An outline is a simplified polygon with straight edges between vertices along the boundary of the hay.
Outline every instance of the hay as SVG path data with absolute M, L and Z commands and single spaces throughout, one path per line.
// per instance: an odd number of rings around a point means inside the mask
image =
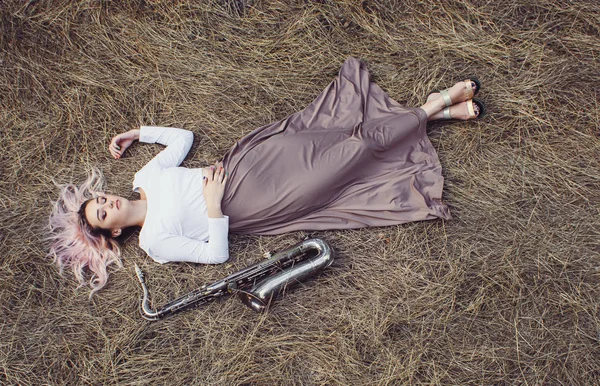
M 170 384 L 239 385 L 543 384 L 588 385 L 600 383 L 599 271 L 600 267 L 600 105 L 600 5 L 594 1 L 533 0 L 484 2 L 223 0 L 201 1 L 9 1 L 0 4 L 0 139 L 1 307 L 0 383 L 14 385 Z M 261 259 L 262 252 L 284 249 L 305 235 L 301 232 L 277 237 L 231 236 L 231 260 L 226 266 L 156 265 L 131 240 L 124 249 L 124 269 L 112 273 L 108 286 L 90 301 L 87 288 L 78 288 L 72 276 L 61 277 L 45 256 L 47 248 L 43 241 L 51 201 L 57 199 L 55 183 L 80 182 L 93 165 L 104 170 L 111 192 L 128 196 L 133 174 L 159 150 L 159 146 L 135 146 L 122 161 L 112 160 L 105 148 L 113 135 L 141 124 L 173 125 L 195 131 L 197 142 L 185 164 L 193 168 L 217 160 L 233 142 L 251 130 L 303 108 L 327 85 L 349 54 L 365 59 L 376 81 L 399 102 L 419 106 L 430 89 L 448 86 L 466 76 L 476 73 L 485 85 L 480 97 L 488 103 L 489 117 L 479 122 L 431 125 L 430 137 L 439 151 L 446 179 L 445 198 L 455 219 L 375 229 L 316 233 L 336 246 L 339 257 L 326 274 L 285 294 L 267 315 L 256 315 L 232 298 L 152 324 L 141 319 L 137 311 L 139 289 L 132 265 L 137 262 L 147 274 L 156 305 Z

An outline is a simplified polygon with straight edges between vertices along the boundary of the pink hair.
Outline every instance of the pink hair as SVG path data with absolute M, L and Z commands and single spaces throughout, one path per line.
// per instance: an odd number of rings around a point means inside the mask
M 87 222 L 79 213 L 84 203 L 98 195 L 104 184 L 104 179 L 101 172 L 95 167 L 86 181 L 80 187 L 70 184 L 61 186 L 60 198 L 55 202 L 49 221 L 51 235 L 48 239 L 52 242 L 48 256 L 53 258 L 62 273 L 65 268 L 71 268 L 75 276 L 82 286 L 87 283 L 84 277 L 84 270 L 87 266 L 92 273 L 89 283 L 92 289 L 90 297 L 97 291 L 104 287 L 108 279 L 107 267 L 113 264 L 123 267 L 120 258 L 121 253 L 118 242 L 114 239 L 91 228 Z

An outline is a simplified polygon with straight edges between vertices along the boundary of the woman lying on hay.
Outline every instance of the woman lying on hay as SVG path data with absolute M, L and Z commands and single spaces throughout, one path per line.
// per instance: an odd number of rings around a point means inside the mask
M 135 175 L 132 189 L 140 194 L 140 200 L 132 200 L 99 192 L 103 184 L 102 176 L 96 171 L 79 187 L 70 184 L 63 187 L 50 218 L 52 234 L 50 254 L 61 269 L 70 266 L 81 283 L 85 283 L 83 271 L 86 266 L 94 273 L 89 283 L 94 293 L 105 285 L 108 277 L 107 267 L 114 263 L 120 264 L 120 251 L 117 239 L 127 227 L 140 226 L 139 245 L 147 254 L 159 263 L 178 261 L 212 264 L 223 263 L 228 259 L 228 232 L 268 235 L 300 230 L 325 230 L 383 226 L 437 218 L 450 219 L 449 209 L 441 201 L 443 181 L 439 159 L 426 134 L 426 122 L 441 119 L 467 120 L 482 117 L 484 105 L 473 97 L 481 86 L 475 78 L 461 81 L 448 89 L 430 94 L 425 104 L 418 108 L 402 107 L 370 79 L 365 64 L 351 57 L 343 65 L 337 78 L 305 109 L 282 120 L 257 129 L 237 142 L 225 155 L 222 162 L 208 168 L 192 169 L 177 167 L 186 156 L 193 142 L 193 133 L 181 129 L 157 127 L 144 127 L 115 136 L 108 147 L 110 152 L 117 160 L 135 140 L 148 143 L 158 143 L 167 146 Z

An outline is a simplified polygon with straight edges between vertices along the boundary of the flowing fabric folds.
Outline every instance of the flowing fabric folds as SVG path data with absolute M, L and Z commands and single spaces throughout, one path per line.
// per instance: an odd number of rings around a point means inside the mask
M 427 115 L 422 109 L 402 107 L 372 81 L 364 64 L 355 58 L 349 58 L 343 65 L 336 79 L 305 109 L 277 122 L 258 128 L 237 142 L 224 156 L 224 165 L 229 174 L 222 206 L 224 214 L 229 215 L 230 232 L 273 235 L 296 230 L 350 229 L 371 226 L 383 226 L 437 218 L 450 219 L 449 209 L 441 200 L 443 185 L 442 169 L 437 154 L 426 134 Z

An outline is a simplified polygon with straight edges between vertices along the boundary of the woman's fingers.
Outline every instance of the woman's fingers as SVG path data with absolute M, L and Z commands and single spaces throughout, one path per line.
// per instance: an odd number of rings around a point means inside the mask
M 109 151 L 114 158 L 119 158 L 121 154 L 119 143 L 120 139 L 120 135 L 116 135 L 118 136 L 113 137 L 109 146 Z
M 219 181 L 222 183 L 224 183 L 227 176 L 227 174 L 224 168 L 222 167 L 220 167 L 219 172 Z
M 117 158 L 117 154 L 114 148 L 114 145 L 111 143 L 109 146 L 109 151 L 114 158 Z
M 120 158 L 121 154 L 120 147 L 115 143 L 111 143 L 109 149 L 114 158 Z
M 208 181 L 217 181 L 223 183 L 225 180 L 227 174 L 222 166 L 220 167 L 211 166 L 208 174 L 208 178 L 205 179 Z

